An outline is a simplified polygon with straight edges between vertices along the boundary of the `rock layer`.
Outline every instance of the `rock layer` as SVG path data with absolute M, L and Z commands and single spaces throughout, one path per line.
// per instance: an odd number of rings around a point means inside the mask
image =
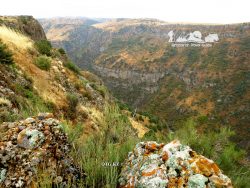
M 211 160 L 203 156 L 198 154 L 188 146 L 182 144 L 176 140 L 165 145 L 154 142 L 141 142 L 137 144 L 133 151 L 129 153 L 128 158 L 125 162 L 122 169 L 119 181 L 120 185 L 120 188 L 131 188 L 135 187 L 154 188 L 166 188 L 164 187 L 172 188 L 176 187 L 180 188 L 184 187 L 195 188 L 211 188 L 224 187 L 231 188 L 232 186 L 231 180 L 225 175 L 222 172 L 216 164 Z
M 38 21 L 31 16 L 0 16 L 0 25 L 6 25 L 6 26 L 18 31 L 30 37 L 31 39 L 36 41 L 41 40 L 46 40 L 46 36 L 44 31 L 42 27 Z
M 58 121 L 52 118 L 52 114 L 43 113 L 38 115 L 37 117 L 28 118 L 22 121 L 11 123 L 4 123 L 0 126 L 6 131 L 3 137 L 0 138 L 0 187 L 37 187 L 40 181 L 37 179 L 39 171 L 46 169 L 46 173 L 48 173 L 48 177 L 52 179 L 53 183 L 61 185 L 61 186 L 66 185 L 70 182 L 73 182 L 72 185 L 83 176 L 80 171 L 74 164 L 72 158 L 68 155 L 70 151 L 70 145 L 67 140 L 67 137 L 63 131 L 61 126 Z

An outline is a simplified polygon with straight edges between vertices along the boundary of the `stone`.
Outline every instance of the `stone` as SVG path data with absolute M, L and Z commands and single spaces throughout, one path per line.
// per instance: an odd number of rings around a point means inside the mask
M 2 168 L 0 170 L 0 183 L 4 182 L 5 178 L 6 178 L 6 174 L 7 170 Z
M 28 118 L 24 120 L 24 124 L 30 124 L 35 122 L 35 119 L 33 118 Z
M 35 129 L 27 128 L 23 130 L 18 134 L 17 141 L 18 145 L 23 148 L 28 149 L 32 149 L 38 147 L 44 140 L 44 134 L 37 130 Z
M 77 183 L 80 179 L 84 179 L 85 175 L 80 170 L 80 168 L 75 165 L 72 158 L 69 154 L 72 146 L 68 143 L 66 134 L 63 131 L 58 120 L 54 119 L 47 113 L 42 115 L 40 114 L 36 117 L 28 118 L 25 120 L 12 123 L 3 123 L 10 129 L 7 129 L 4 136 L 0 138 L 0 181 L 1 187 L 34 187 L 34 182 L 36 182 L 38 173 L 41 169 L 46 169 L 46 174 L 47 172 L 54 184 L 58 184 L 58 187 L 65 187 L 69 181 L 72 182 L 72 187 L 77 187 Z
M 44 120 L 45 119 L 52 118 L 55 116 L 51 113 L 39 113 L 37 117 L 39 120 Z
M 206 183 L 208 180 L 209 179 L 204 176 L 200 174 L 196 174 L 194 175 L 193 175 L 189 177 L 188 188 L 204 188 L 206 187 Z
M 141 142 L 136 145 L 133 151 L 129 153 L 128 157 L 123 164 L 121 173 L 120 175 L 119 184 L 121 188 L 134 187 L 142 187 L 147 188 L 158 187 L 179 188 L 183 187 L 196 188 L 209 188 L 220 187 L 231 188 L 232 184 L 230 179 L 222 173 L 218 166 L 211 160 L 203 156 L 198 154 L 189 147 L 190 146 L 182 145 L 177 139 L 167 144 L 159 144 L 153 141 L 147 142 Z

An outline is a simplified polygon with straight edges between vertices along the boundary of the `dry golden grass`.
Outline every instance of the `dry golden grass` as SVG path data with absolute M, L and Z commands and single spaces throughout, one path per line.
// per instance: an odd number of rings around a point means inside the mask
M 2 105 L 11 106 L 11 103 L 8 99 L 0 97 L 0 107 Z
M 80 109 L 84 111 L 88 114 L 90 115 L 90 119 L 97 124 L 101 124 L 99 125 L 103 124 L 103 121 L 104 117 L 103 113 L 96 108 L 95 107 L 85 106 L 82 105 L 81 104 Z
M 45 101 L 50 101 L 57 105 L 58 107 L 62 107 L 66 105 L 66 95 L 64 90 L 58 86 L 59 84 L 54 82 L 53 78 L 54 72 L 50 71 L 44 71 L 35 66 L 33 62 L 36 56 L 31 54 L 29 50 L 35 50 L 33 40 L 5 26 L 0 26 L 0 39 L 6 44 L 8 48 L 13 54 L 14 61 L 21 69 L 24 72 L 33 80 L 33 85 L 35 89 L 39 94 Z M 69 72 L 70 73 L 66 72 L 69 78 L 74 78 L 74 74 Z M 57 61 L 53 60 L 51 65 L 57 65 Z
M 208 101 L 205 103 L 201 105 L 192 105 L 192 103 L 199 101 L 206 98 L 206 97 L 203 93 L 199 92 L 200 93 L 195 93 L 192 95 L 179 102 L 178 105 L 179 106 L 183 105 L 183 104 L 189 108 L 191 108 L 193 110 L 197 110 L 200 114 L 204 115 L 208 115 L 210 113 L 214 110 L 215 105 L 212 101 Z
M 131 117 L 129 117 L 129 120 L 133 128 L 137 130 L 138 132 L 138 137 L 141 138 L 150 130 L 141 123 L 137 121 L 136 121 Z
M 15 31 L 5 26 L 0 26 L 0 39 L 12 49 L 18 49 L 29 50 L 27 49 L 33 48 L 33 41 L 27 37 L 22 34 Z

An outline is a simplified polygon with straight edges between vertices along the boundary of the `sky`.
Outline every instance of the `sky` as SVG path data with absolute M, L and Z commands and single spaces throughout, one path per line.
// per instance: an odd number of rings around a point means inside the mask
M 31 15 L 37 18 L 62 17 L 79 17 L 102 18 L 154 18 L 170 22 L 181 22 L 204 23 L 231 23 L 250 22 L 250 0 L 1 0 L 0 9 L 0 15 Z

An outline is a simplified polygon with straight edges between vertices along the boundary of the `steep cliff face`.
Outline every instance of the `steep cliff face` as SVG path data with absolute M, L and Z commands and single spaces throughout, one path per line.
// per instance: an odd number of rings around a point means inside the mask
M 8 27 L 18 31 L 28 36 L 33 40 L 38 41 L 36 40 L 41 40 L 46 39 L 46 36 L 44 31 L 42 27 L 38 21 L 31 16 L 0 16 L 0 25 L 5 25 Z
M 128 96 L 123 100 L 135 106 L 139 106 L 146 100 L 147 100 L 149 95 L 154 93 L 159 89 L 159 85 L 156 83 L 158 82 L 168 73 L 166 72 L 143 72 L 139 70 L 122 70 L 118 68 L 108 68 L 97 65 L 93 65 L 95 66 L 92 66 L 93 71 L 97 73 L 95 74 L 101 75 L 102 79 L 110 90 L 114 92 L 115 95 L 119 98 L 123 99 L 123 96 Z M 137 95 L 137 97 L 136 98 L 133 96 Z

